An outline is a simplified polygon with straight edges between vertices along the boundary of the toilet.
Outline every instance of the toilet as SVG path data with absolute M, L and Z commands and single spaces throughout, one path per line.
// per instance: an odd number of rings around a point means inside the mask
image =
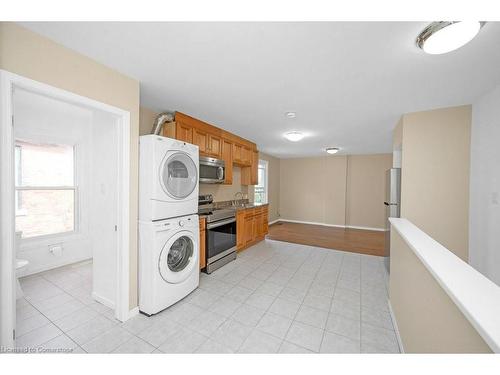
M 16 295 L 17 299 L 23 298 L 24 294 L 19 281 L 19 276 L 22 272 L 23 269 L 29 264 L 29 260 L 20 259 L 16 258 L 16 276 L 17 288 Z M 16 252 L 16 256 L 19 250 L 19 246 L 22 233 L 23 232 L 16 232 L 15 248 Z

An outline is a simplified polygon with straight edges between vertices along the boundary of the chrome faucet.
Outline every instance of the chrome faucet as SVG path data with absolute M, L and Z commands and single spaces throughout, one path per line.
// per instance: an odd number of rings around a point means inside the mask
M 244 199 L 244 195 L 241 191 L 234 193 L 234 197 L 233 204 L 236 205 L 238 200 L 237 198 L 239 194 L 240 197 L 240 200 L 243 200 Z

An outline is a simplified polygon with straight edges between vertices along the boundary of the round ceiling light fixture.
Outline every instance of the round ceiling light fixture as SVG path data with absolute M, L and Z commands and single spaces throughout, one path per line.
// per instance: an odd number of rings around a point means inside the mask
M 328 154 L 337 154 L 335 153 L 339 152 L 339 148 L 333 147 L 329 147 L 325 149 Z
M 296 112 L 290 111 L 291 112 L 286 112 L 285 115 L 287 118 L 291 119 L 296 117 Z
M 427 53 L 430 54 L 443 54 L 457 49 L 465 45 L 475 37 L 485 22 L 473 21 L 441 21 L 437 22 L 433 22 L 423 30 L 417 38 L 416 41 L 417 46 Z
M 292 142 L 297 142 L 303 139 L 304 138 L 304 134 L 300 132 L 296 131 L 291 131 L 293 132 L 289 132 L 284 135 L 285 138 Z

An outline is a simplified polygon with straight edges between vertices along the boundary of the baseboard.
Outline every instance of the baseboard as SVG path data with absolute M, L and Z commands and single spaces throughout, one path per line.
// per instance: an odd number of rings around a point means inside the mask
M 275 220 L 268 223 L 268 225 L 272 225 L 280 221 L 279 217 L 278 219 Z
M 93 291 L 91 295 L 93 299 L 102 304 L 114 310 L 115 308 L 115 303 L 112 301 L 106 298 L 101 296 L 94 292 Z
M 388 302 L 389 310 L 391 318 L 396 335 L 398 343 L 400 350 L 401 353 L 405 353 L 403 343 L 400 334 L 396 319 L 390 300 Z
M 345 228 L 345 226 L 344 225 L 340 225 L 330 224 L 318 222 L 312 222 L 308 221 L 296 220 L 280 218 L 278 221 L 283 222 L 297 223 L 302 224 L 317 225 L 321 226 L 334 227 Z
M 387 231 L 387 229 L 383 228 L 367 227 L 359 226 L 341 225 L 331 224 L 319 222 L 314 222 L 298 220 L 294 220 L 281 218 L 271 222 L 274 223 L 279 221 L 283 222 L 298 223 L 303 224 L 316 225 L 330 227 L 344 228 L 357 229 L 363 230 L 378 231 Z
M 387 229 L 383 228 L 370 227 L 358 226 L 345 226 L 346 228 L 355 229 L 365 230 L 376 231 L 384 231 L 382 232 L 388 231 Z
M 78 263 L 82 263 L 86 261 L 90 261 L 93 259 L 86 256 L 81 257 L 77 257 L 72 259 L 65 260 L 60 263 L 57 263 L 48 265 L 44 265 L 40 267 L 36 267 L 32 268 L 34 262 L 30 261 L 28 268 L 26 271 L 19 274 L 18 277 L 25 277 L 35 275 L 44 272 L 60 268 L 69 267 L 73 265 Z M 24 259 L 28 259 L 30 257 L 24 257 L 21 255 L 17 257 Z
M 139 314 L 139 308 L 138 306 L 132 309 L 128 312 L 128 316 L 126 318 L 127 320 Z

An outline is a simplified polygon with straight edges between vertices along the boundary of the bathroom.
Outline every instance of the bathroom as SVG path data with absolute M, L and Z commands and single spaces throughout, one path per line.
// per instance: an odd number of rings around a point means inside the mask
M 54 339 L 54 347 L 77 351 L 79 338 L 90 333 L 83 328 L 86 321 L 99 319 L 103 325 L 114 325 L 117 289 L 118 224 L 119 172 L 118 131 L 118 117 L 114 114 L 62 100 L 20 88 L 16 88 L 13 94 L 14 131 L 15 219 L 15 248 L 17 285 L 16 300 L 16 341 L 18 346 L 36 345 L 37 341 Z

